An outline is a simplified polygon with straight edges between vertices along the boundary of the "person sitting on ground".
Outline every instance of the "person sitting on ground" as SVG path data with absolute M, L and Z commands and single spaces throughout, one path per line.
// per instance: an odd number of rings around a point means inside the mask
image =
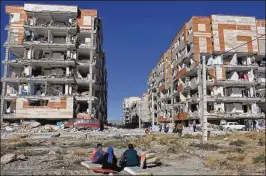
M 103 158 L 105 153 L 102 149 L 102 145 L 101 144 L 97 144 L 96 150 L 95 148 L 91 156 L 91 159 L 92 163 L 97 164 L 102 164 Z
M 106 154 L 105 154 L 103 158 L 103 162 L 102 169 L 107 169 L 111 170 L 118 171 L 117 163 L 117 159 L 115 155 L 114 154 L 113 148 L 111 147 L 109 147 Z
M 121 157 L 120 164 L 122 168 L 127 167 L 139 166 L 139 155 L 138 157 L 137 152 L 134 148 L 132 144 L 129 144 L 128 146 L 128 150 L 127 150 L 123 153 Z

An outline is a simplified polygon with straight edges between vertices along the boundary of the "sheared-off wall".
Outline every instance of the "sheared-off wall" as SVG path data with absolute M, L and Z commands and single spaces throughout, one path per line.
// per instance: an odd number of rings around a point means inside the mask
M 73 118 L 73 99 L 74 98 L 71 97 L 64 99 L 57 98 L 53 99 L 49 99 L 47 106 L 30 106 L 28 100 L 25 98 L 17 98 L 16 103 L 16 117 L 19 118 L 28 118 L 32 119 L 37 118 L 41 119 L 42 118 L 51 118 L 55 119 L 57 118 L 64 119 L 68 119 Z
M 189 34 L 190 42 L 192 38 L 194 42 L 194 59 L 198 61 L 200 52 L 201 53 L 212 53 L 213 51 L 211 30 L 210 18 L 208 17 L 192 17 L 191 21 L 188 24 L 188 28 L 191 29 L 192 27 L 192 32 L 193 33 Z
M 165 69 L 164 67 L 164 72 L 165 80 L 167 80 L 167 82 L 165 84 L 166 89 L 168 89 L 172 82 L 172 72 L 171 65 L 172 61 L 171 54 L 171 49 L 169 49 L 165 52 L 164 56 L 164 60 L 165 66 L 164 64 Z M 167 69 L 167 73 L 166 71 Z
M 80 9 L 80 14 L 77 19 L 77 23 L 80 28 L 80 29 L 84 29 L 84 30 L 88 29 L 92 29 L 90 28 L 94 25 L 92 25 L 94 21 L 93 20 L 93 16 L 97 16 L 98 12 L 97 14 L 97 10 L 92 10 Z
M 11 17 L 10 20 L 10 26 L 9 26 L 12 30 L 10 34 L 10 40 L 11 44 L 16 44 L 20 45 L 23 43 L 24 37 L 24 26 L 25 22 L 27 19 L 27 15 L 25 11 L 23 6 L 6 6 L 5 9 L 6 13 Z
M 257 40 L 255 40 L 251 42 L 236 49 L 234 49 L 234 48 L 254 39 L 256 39 L 257 36 L 256 21 L 255 17 L 251 17 L 229 16 L 225 16 L 213 15 L 211 16 L 212 26 L 212 31 L 214 47 L 214 51 L 217 52 L 231 51 L 232 52 L 258 52 L 258 44 Z
M 262 35 L 266 35 L 265 34 L 265 20 L 258 20 L 256 21 L 257 29 L 257 37 L 259 37 L 261 38 L 258 38 L 259 52 L 259 54 L 264 55 L 265 55 L 265 41 L 266 43 L 265 38 L 266 40 L 265 36 L 262 37 Z

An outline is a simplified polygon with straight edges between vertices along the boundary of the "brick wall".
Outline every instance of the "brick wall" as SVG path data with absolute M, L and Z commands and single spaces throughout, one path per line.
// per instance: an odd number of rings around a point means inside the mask
M 47 106 L 35 106 L 37 107 L 29 106 L 29 101 L 25 98 L 17 98 L 16 101 L 16 116 L 20 118 L 23 118 L 28 119 L 26 118 L 33 119 L 52 118 L 57 119 L 55 118 L 68 119 L 73 118 L 74 102 L 73 98 L 71 97 L 67 97 L 69 98 L 63 99 L 50 100 Z
M 258 39 L 258 49 L 260 54 L 265 55 L 265 38 L 266 40 L 265 36 L 263 37 L 260 36 L 265 35 L 265 20 L 256 20 L 257 36 L 257 37 L 261 37 L 259 38 Z
M 97 10 L 96 10 L 80 9 L 80 14 L 77 19 L 77 23 L 80 28 L 89 28 L 91 27 L 93 22 L 92 18 L 93 16 L 97 16 L 98 13 Z M 91 21 L 90 24 L 84 24 L 84 19 L 86 16 L 90 16 L 91 17 Z
M 182 68 L 180 71 L 179 70 L 175 76 L 175 79 L 178 79 L 182 76 L 187 72 L 187 69 L 186 68 Z
M 174 120 L 187 120 L 187 113 L 185 112 L 179 112 L 178 114 L 174 116 Z
M 13 13 L 19 13 L 20 15 L 19 21 L 11 22 L 10 20 L 10 29 L 14 29 L 19 31 L 14 33 L 18 33 L 18 40 L 17 44 L 21 45 L 22 43 L 23 45 L 24 35 L 24 27 L 23 27 L 25 23 L 26 20 L 27 22 L 27 18 L 28 18 L 23 6 L 7 6 L 6 5 L 5 10 L 8 15 L 11 15 Z
M 60 99 L 60 101 L 54 101 L 50 100 L 47 105 L 48 106 L 29 106 L 29 102 L 27 99 L 23 101 L 23 108 L 49 108 L 47 109 L 53 108 L 57 108 L 57 109 L 61 108 L 66 109 L 67 104 L 66 99 Z

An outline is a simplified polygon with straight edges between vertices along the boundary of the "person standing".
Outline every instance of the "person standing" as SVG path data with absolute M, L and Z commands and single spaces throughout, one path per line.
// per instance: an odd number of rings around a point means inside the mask
M 256 130 L 256 126 L 257 124 L 256 120 L 253 120 L 253 130 Z
M 196 120 L 194 120 L 193 123 L 193 131 L 196 132 Z
M 180 136 L 181 138 L 182 136 L 182 132 L 184 128 L 185 127 L 181 124 L 183 123 L 179 123 L 177 126 L 177 130 Z
M 247 120 L 245 125 L 246 129 L 246 131 L 249 131 L 249 121 Z

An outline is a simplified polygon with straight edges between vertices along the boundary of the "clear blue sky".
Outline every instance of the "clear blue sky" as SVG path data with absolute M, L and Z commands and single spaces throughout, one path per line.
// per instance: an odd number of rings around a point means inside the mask
M 168 48 L 171 41 L 182 25 L 193 16 L 208 16 L 212 14 L 241 15 L 248 16 L 254 16 L 260 19 L 265 19 L 265 2 L 231 2 L 227 1 L 221 2 L 140 2 L 117 2 L 61 1 L 36 1 L 36 3 L 62 4 L 73 5 L 77 5 L 81 8 L 88 9 L 98 9 L 103 22 L 104 44 L 104 48 L 106 52 L 108 75 L 108 119 L 121 119 L 122 115 L 122 104 L 123 98 L 131 96 L 138 96 L 147 90 L 147 78 L 148 74 L 155 65 L 161 54 Z M 1 2 L 1 47 L 4 43 L 7 35 L 4 29 L 8 22 L 8 17 L 5 13 L 5 5 L 23 5 L 25 2 L 5 1 Z M 1 58 L 4 59 L 5 51 L 2 46 L 1 49 Z M 1 71 L 1 78 L 3 74 L 3 65 Z

